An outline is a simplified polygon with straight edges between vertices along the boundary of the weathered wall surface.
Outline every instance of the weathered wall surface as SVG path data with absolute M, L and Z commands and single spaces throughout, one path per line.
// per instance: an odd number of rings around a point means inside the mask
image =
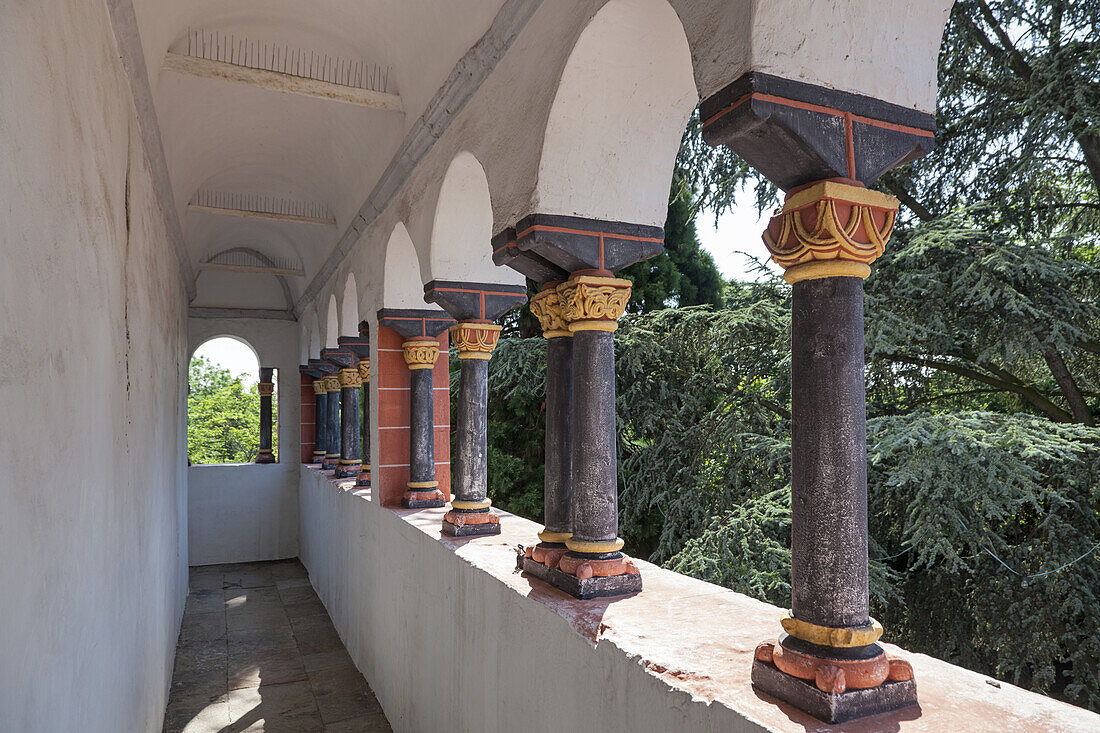
M 298 552 L 298 480 L 300 403 L 299 396 L 300 377 L 298 372 L 299 328 L 296 322 L 258 319 L 212 319 L 190 318 L 188 322 L 188 357 L 206 340 L 220 336 L 233 336 L 246 340 L 256 352 L 261 367 L 275 367 L 278 384 L 278 463 L 265 465 L 246 464 L 195 466 L 188 468 L 188 524 L 189 564 L 194 565 L 257 561 L 295 557 Z
M 144 159 L 128 82 L 120 64 L 106 5 L 102 0 L 46 0 L 0 6 L 0 334 L 0 731 L 154 731 L 160 728 L 186 590 L 184 403 L 184 290 Z

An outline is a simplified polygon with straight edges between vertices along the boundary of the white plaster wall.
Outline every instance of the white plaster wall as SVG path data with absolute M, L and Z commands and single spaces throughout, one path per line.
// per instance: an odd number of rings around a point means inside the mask
M 234 336 L 246 340 L 256 352 L 261 366 L 278 368 L 278 464 L 240 464 L 193 466 L 187 469 L 189 565 L 198 565 L 267 560 L 295 557 L 298 553 L 298 464 L 300 457 L 299 325 L 295 322 L 258 319 L 209 319 L 193 318 L 188 321 L 188 356 L 209 339 L 219 336 Z
M 297 557 L 298 551 L 298 523 L 297 460 L 266 465 L 246 464 L 228 464 L 193 466 L 188 468 L 189 496 L 188 510 L 189 564 L 201 565 L 271 560 Z
M 184 406 L 184 290 L 143 154 L 128 83 L 115 46 L 106 4 L 99 0 L 46 0 L 0 4 L 0 297 L 0 609 L 0 731 L 160 731 L 186 589 Z

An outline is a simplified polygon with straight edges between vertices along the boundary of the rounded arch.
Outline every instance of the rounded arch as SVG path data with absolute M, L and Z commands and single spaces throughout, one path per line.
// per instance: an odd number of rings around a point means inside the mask
M 404 224 L 399 221 L 392 231 L 386 246 L 383 285 L 383 306 L 389 308 L 424 308 L 423 285 L 420 279 L 420 267 L 416 249 Z
M 320 359 L 321 339 L 319 322 L 315 308 L 311 308 L 308 315 L 309 333 L 309 345 L 308 358 Z
M 326 348 L 338 348 L 339 323 L 337 306 L 337 302 L 335 294 L 330 294 L 326 321 L 325 340 L 324 344 Z
M 448 167 L 441 184 L 433 220 L 429 255 L 430 279 L 475 282 L 498 281 L 503 277 L 510 281 L 521 281 L 521 277 L 512 268 L 499 268 L 492 261 L 491 243 L 493 224 L 493 214 L 489 184 L 482 165 L 472 153 L 463 150 L 454 157 Z
M 689 45 L 678 15 L 665 0 L 611 0 L 599 10 L 579 36 L 562 73 L 547 122 L 535 194 L 535 211 L 662 226 L 666 217 L 670 179 L 675 158 L 686 123 L 698 99 Z
M 341 327 L 340 336 L 357 336 L 359 319 L 358 308 L 358 295 L 354 273 L 349 273 L 346 279 L 345 285 L 341 300 L 341 310 L 340 315 Z
M 260 355 L 258 351 L 249 340 L 242 336 L 236 334 L 225 332 L 205 334 L 199 337 L 198 343 L 193 343 L 188 360 L 188 364 L 192 361 L 199 350 L 209 342 L 220 339 L 230 339 L 244 345 L 250 351 L 256 362 L 256 371 L 257 377 L 259 368 L 262 363 Z

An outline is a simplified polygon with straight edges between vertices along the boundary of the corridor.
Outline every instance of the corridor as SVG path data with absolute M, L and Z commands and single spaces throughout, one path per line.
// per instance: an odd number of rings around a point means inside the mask
M 190 593 L 187 599 L 163 733 L 237 733 L 241 731 L 348 732 L 391 731 L 383 711 L 342 644 L 325 609 L 310 584 L 305 568 L 297 560 L 190 567 Z

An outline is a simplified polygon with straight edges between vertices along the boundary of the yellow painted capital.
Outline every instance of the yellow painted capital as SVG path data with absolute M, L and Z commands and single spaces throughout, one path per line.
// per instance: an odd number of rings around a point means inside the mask
M 259 396 L 272 396 L 274 393 L 274 384 L 270 382 L 257 382 L 257 389 Z
M 421 340 L 417 341 L 407 341 L 402 344 L 404 358 L 409 370 L 428 369 L 433 369 L 439 354 L 439 343 L 434 340 Z
M 869 265 L 882 254 L 893 231 L 899 200 L 887 194 L 835 181 L 823 181 L 795 191 L 788 195 L 780 212 L 772 218 L 762 238 L 774 261 L 785 269 L 785 279 L 793 284 L 802 280 L 841 276 L 866 278 L 870 272 Z
M 370 361 L 366 358 L 361 358 L 359 361 L 357 366 L 361 382 L 365 384 L 370 384 Z
M 616 278 L 585 275 L 576 275 L 556 287 L 561 302 L 563 317 L 571 331 L 593 330 L 614 331 L 617 326 L 616 321 L 625 311 L 631 292 L 631 284 L 629 280 Z
M 325 394 L 327 391 L 324 379 L 314 380 L 312 383 L 315 394 L 318 395 Z
M 557 288 L 560 283 L 548 283 L 540 292 L 530 298 L 529 306 L 531 311 L 539 320 L 545 338 L 552 338 L 572 335 L 563 316 L 561 300 Z
M 361 380 L 358 368 L 346 368 L 340 370 L 337 374 L 341 388 L 357 388 L 361 386 Z
M 852 628 L 827 627 L 796 619 L 788 611 L 788 616 L 781 619 L 781 624 L 785 632 L 796 638 L 823 646 L 846 648 L 864 646 L 874 643 L 882 636 L 883 628 L 880 623 L 872 619 L 865 626 Z
M 334 374 L 330 375 L 325 375 L 324 381 L 327 392 L 338 392 L 340 388 L 340 382 L 338 376 Z
M 450 328 L 452 342 L 458 350 L 460 359 L 479 359 L 488 360 L 497 343 L 501 330 L 501 326 L 493 324 L 470 322 L 461 322 Z

